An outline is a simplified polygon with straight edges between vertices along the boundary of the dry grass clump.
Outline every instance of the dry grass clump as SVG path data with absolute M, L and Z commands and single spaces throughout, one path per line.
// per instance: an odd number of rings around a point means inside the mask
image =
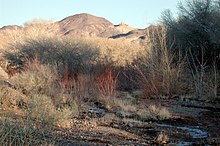
M 42 125 L 52 126 L 53 125 L 59 125 L 60 127 L 64 126 L 61 124 L 67 122 L 65 121 L 70 121 L 72 117 L 78 117 L 79 113 L 78 106 L 76 103 L 77 102 L 71 102 L 73 103 L 69 106 L 61 108 L 63 109 L 57 110 L 50 96 L 36 94 L 36 95 L 31 96 L 29 101 L 28 104 L 27 116 L 31 118 L 35 123 Z
M 0 125 L 0 145 L 13 145 L 17 146 L 24 145 L 28 146 L 35 145 L 54 145 L 55 143 L 55 138 L 54 140 L 50 130 L 48 129 L 38 128 L 28 124 L 22 125 L 22 123 L 16 120 L 9 118 L 2 118 L 1 116 Z
M 145 109 L 143 109 L 139 110 L 137 114 L 139 115 L 141 119 L 148 120 L 161 120 L 168 119 L 172 117 L 171 113 L 167 110 L 167 108 L 154 105 L 150 105 Z
M 117 107 L 118 107 L 123 111 L 127 113 L 133 113 L 137 111 L 137 105 L 134 105 L 136 104 L 132 101 L 134 100 L 129 99 L 131 100 L 127 99 L 120 98 L 116 98 L 112 100 L 114 100 L 114 106 Z
M 35 123 L 39 123 L 43 125 L 54 125 L 54 124 L 59 118 L 57 114 L 55 106 L 54 106 L 52 101 L 51 98 L 45 95 L 32 95 L 28 103 L 28 108 L 27 115 L 33 120 L 37 122 Z
M 98 119 L 98 123 L 102 125 L 104 124 L 105 125 L 109 125 L 113 122 L 115 121 L 119 121 L 121 119 L 119 118 L 114 114 L 108 113 L 110 114 L 107 114 L 104 116 Z

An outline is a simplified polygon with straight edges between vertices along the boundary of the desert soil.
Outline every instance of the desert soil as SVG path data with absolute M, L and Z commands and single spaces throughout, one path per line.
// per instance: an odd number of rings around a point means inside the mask
M 57 145 L 63 146 L 66 145 L 72 146 L 73 145 L 158 145 L 156 140 L 159 134 L 163 131 L 169 138 L 166 145 L 220 145 L 220 108 L 219 104 L 196 101 L 182 101 L 175 99 L 170 100 L 160 100 L 160 104 L 168 108 L 173 114 L 173 118 L 169 120 L 159 121 L 148 121 L 136 122 L 132 120 L 127 122 L 123 122 L 123 120 L 115 120 L 110 123 L 106 124 L 96 124 L 95 120 L 87 119 L 74 119 L 72 122 L 72 128 L 68 129 L 55 128 L 54 133 L 57 138 Z M 158 102 L 158 100 L 149 100 L 152 102 Z

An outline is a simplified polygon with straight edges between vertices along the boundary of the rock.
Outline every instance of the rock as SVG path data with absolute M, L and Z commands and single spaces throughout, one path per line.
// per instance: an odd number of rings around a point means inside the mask
M 155 142 L 156 144 L 163 145 L 168 144 L 169 140 L 168 136 L 163 132 L 165 131 L 161 131 L 159 135 L 156 137 Z
M 134 126 L 133 123 L 128 123 L 128 126 L 132 128 Z
M 125 118 L 126 117 L 126 113 L 125 112 L 121 110 L 118 110 L 115 112 L 116 116 L 117 116 L 121 118 Z
M 104 109 L 102 109 L 94 107 L 90 107 L 89 112 L 90 116 L 93 117 L 101 117 L 105 116 L 106 113 Z

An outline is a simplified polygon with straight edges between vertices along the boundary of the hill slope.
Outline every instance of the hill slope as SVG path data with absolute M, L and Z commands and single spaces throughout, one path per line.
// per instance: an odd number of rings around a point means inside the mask
M 125 39 L 129 39 L 133 38 L 136 39 L 144 35 L 145 35 L 146 31 L 144 28 L 143 30 L 134 28 L 124 23 L 120 23 L 119 25 L 115 25 L 106 19 L 104 18 L 85 13 L 80 13 L 82 14 L 78 14 L 67 17 L 59 21 L 53 23 L 53 25 L 51 22 L 51 27 L 48 27 L 48 25 L 47 25 L 48 29 L 53 29 L 53 27 L 52 27 L 54 24 L 58 26 L 58 31 L 62 36 L 77 37 L 96 37 L 109 38 L 113 38 L 115 39 L 123 37 Z M 23 25 L 25 26 L 8 25 L 10 26 L 5 26 L 1 28 L 0 29 L 0 33 L 2 32 L 1 30 L 8 30 L 6 31 L 21 29 L 27 27 L 27 26 Z

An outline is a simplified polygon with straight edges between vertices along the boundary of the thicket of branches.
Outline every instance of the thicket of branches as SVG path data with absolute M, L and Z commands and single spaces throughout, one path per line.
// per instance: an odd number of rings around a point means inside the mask
M 220 0 L 187 0 L 186 2 L 178 4 L 178 14 L 177 18 L 174 18 L 169 10 L 164 11 L 162 15 L 162 21 L 169 30 L 169 39 L 176 43 L 173 51 L 177 51 L 181 50 L 182 54 L 190 56 L 190 58 L 195 58 L 200 65 L 199 62 L 204 61 L 211 65 L 216 60 L 218 65 L 220 62 Z M 219 64 L 218 68 L 220 67 Z

